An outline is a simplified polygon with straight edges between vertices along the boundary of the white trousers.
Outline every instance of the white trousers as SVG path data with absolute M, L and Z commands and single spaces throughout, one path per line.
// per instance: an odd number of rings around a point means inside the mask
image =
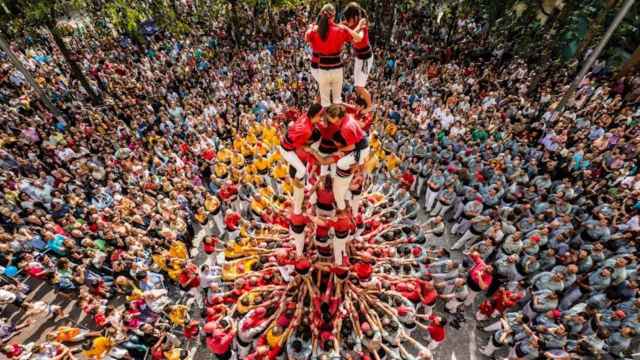
M 296 255 L 296 256 L 301 257 L 303 254 L 304 248 L 305 234 L 304 230 L 303 232 L 299 234 L 292 231 L 290 231 L 295 243 Z
M 213 217 L 214 222 L 219 233 L 221 236 L 225 231 L 225 226 L 223 222 L 223 211 L 221 208 L 218 213 L 215 215 Z
M 349 239 L 349 236 L 342 238 L 335 236 L 333 239 L 333 241 L 334 263 L 337 265 L 343 265 L 343 258 L 347 255 L 346 250 L 346 245 Z
M 425 211 L 431 211 L 436 200 L 437 199 L 438 191 L 434 191 L 429 187 L 427 187 L 427 192 L 425 200 Z
M 456 250 L 462 248 L 463 246 L 467 247 L 466 245 L 468 241 L 473 240 L 472 242 L 476 240 L 478 237 L 469 230 L 468 229 L 452 247 L 453 250 Z
M 343 68 L 338 68 L 336 69 L 327 69 L 329 70 L 320 69 L 317 73 L 317 78 L 321 100 L 321 105 L 324 107 L 328 107 L 332 104 L 337 104 L 342 103 L 342 97 L 341 97 L 343 82 Z
M 373 56 L 368 59 L 364 60 L 356 57 L 354 64 L 354 87 L 365 87 L 374 62 Z
M 290 151 L 286 150 L 279 145 L 279 151 L 284 160 L 296 170 L 295 177 L 296 179 L 301 180 L 305 178 L 306 172 L 306 167 L 300 159 L 295 151 Z

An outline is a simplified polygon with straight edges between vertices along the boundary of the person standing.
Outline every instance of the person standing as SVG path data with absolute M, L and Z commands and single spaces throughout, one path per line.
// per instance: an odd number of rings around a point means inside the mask
M 361 21 L 357 28 L 354 30 L 342 25 L 335 23 L 335 7 L 331 4 L 325 4 L 322 8 L 316 24 L 311 26 L 305 35 L 305 41 L 309 43 L 313 52 L 311 59 L 312 76 L 317 80 L 320 93 L 321 103 L 323 107 L 327 107 L 333 104 L 338 104 L 342 102 L 341 96 L 343 81 L 343 65 L 341 54 L 345 43 L 350 41 L 359 42 L 364 38 L 360 30 L 366 21 Z
M 354 64 L 354 84 L 357 95 L 365 101 L 366 105 L 363 112 L 368 113 L 371 109 L 372 103 L 372 99 L 370 94 L 366 88 L 366 84 L 373 65 L 373 54 L 369 39 L 368 26 L 365 22 L 361 28 L 362 36 L 361 40 L 352 44 L 355 59 Z M 356 29 L 363 19 L 366 19 L 366 11 L 361 8 L 359 4 L 355 2 L 350 2 L 345 8 L 343 14 L 346 26 L 352 29 Z
M 293 191 L 293 210 L 294 214 L 300 214 L 302 210 L 302 204 L 304 197 L 304 191 L 306 172 L 306 166 L 300 158 L 299 152 L 310 141 L 314 139 L 319 139 L 319 133 L 314 133 L 314 125 L 319 121 L 322 108 L 319 104 L 312 104 L 308 110 L 306 115 L 304 115 L 289 124 L 286 133 L 281 139 L 279 151 L 283 158 L 290 166 L 290 174 L 293 179 L 294 184 Z

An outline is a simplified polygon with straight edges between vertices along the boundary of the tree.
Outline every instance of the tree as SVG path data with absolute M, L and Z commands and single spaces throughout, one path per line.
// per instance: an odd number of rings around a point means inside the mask
M 638 46 L 629 59 L 624 63 L 616 77 L 622 77 L 626 76 L 630 74 L 637 68 L 640 66 L 640 46 Z
M 6 23 L 7 28 L 16 24 L 24 25 L 26 29 L 34 30 L 43 26 L 48 30 L 70 69 L 71 77 L 78 80 L 94 104 L 101 104 L 101 97 L 95 91 L 87 77 L 83 73 L 76 56 L 67 45 L 64 40 L 62 31 L 57 25 L 58 19 L 65 15 L 69 16 L 74 12 L 82 10 L 85 6 L 84 0 L 15 0 L 12 8 L 15 12 L 11 23 Z

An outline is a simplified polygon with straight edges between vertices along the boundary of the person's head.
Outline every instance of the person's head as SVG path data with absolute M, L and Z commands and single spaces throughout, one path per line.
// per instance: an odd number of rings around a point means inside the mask
M 309 108 L 307 111 L 307 116 L 313 124 L 317 123 L 319 121 L 322 108 L 321 104 L 317 103 L 313 103 Z
M 335 124 L 339 123 L 344 116 L 345 116 L 346 112 L 345 108 L 341 105 L 336 104 L 332 104 L 326 111 L 326 119 L 328 123 Z
M 291 344 L 293 350 L 297 353 L 301 352 L 303 348 L 303 346 L 302 342 L 298 339 L 295 339 Z
M 336 12 L 335 7 L 331 4 L 325 4 L 322 8 L 319 15 L 317 22 L 318 28 L 318 33 L 323 41 L 327 40 L 330 22 L 334 21 L 335 16 Z
M 366 11 L 360 7 L 359 3 L 353 2 L 348 3 L 343 11 L 343 15 L 346 25 L 351 28 L 355 28 L 360 20 L 362 18 L 366 16 Z

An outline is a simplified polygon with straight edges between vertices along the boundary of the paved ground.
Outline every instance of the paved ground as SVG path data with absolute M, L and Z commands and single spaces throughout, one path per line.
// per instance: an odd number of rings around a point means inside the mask
M 83 327 L 92 329 L 93 320 L 82 313 L 75 299 L 57 295 L 52 287 L 46 283 L 34 280 L 29 280 L 29 285 L 33 288 L 28 299 L 42 300 L 64 306 L 67 317 L 57 321 L 53 321 L 43 318 L 39 318 L 32 324 L 11 340 L 12 343 L 27 343 L 33 341 L 39 342 L 44 340 L 48 332 L 60 325 L 73 324 L 78 324 Z M 466 321 L 462 323 L 460 329 L 449 327 L 446 341 L 434 353 L 435 360 L 447 360 L 484 359 L 482 355 L 477 352 L 478 348 L 486 343 L 487 336 L 478 330 L 477 325 L 472 313 L 468 311 L 465 315 Z M 197 344 L 188 344 L 195 360 L 208 360 L 213 358 L 204 347 Z M 22 321 L 23 313 L 13 306 L 8 306 L 2 313 L 2 317 L 9 318 L 13 321 Z M 212 221 L 208 226 L 199 230 L 193 244 L 198 245 L 203 237 L 212 232 Z M 437 244 L 448 247 L 455 241 L 449 236 L 444 236 Z M 200 251 L 196 256 L 196 261 L 200 264 L 205 262 L 207 257 Z M 422 212 L 420 219 L 424 221 L 429 217 Z M 454 257 L 460 258 L 461 254 L 457 252 L 453 252 Z M 202 247 L 196 246 L 197 250 Z

